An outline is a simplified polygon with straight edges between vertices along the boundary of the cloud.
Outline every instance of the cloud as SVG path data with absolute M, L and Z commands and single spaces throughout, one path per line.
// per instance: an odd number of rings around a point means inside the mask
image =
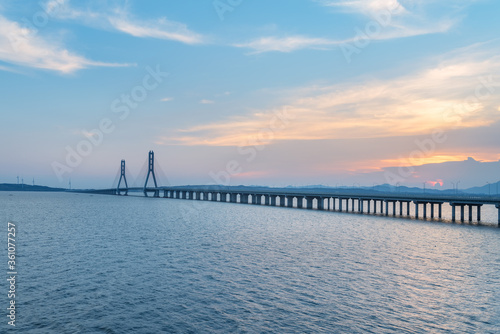
M 257 54 L 267 52 L 290 52 L 305 49 L 330 49 L 335 46 L 369 40 L 388 40 L 430 34 L 448 32 L 459 20 L 459 10 L 450 12 L 450 8 L 455 8 L 456 4 L 445 2 L 440 10 L 435 10 L 436 6 L 432 6 L 422 4 L 418 6 L 414 5 L 406 7 L 397 0 L 353 0 L 347 1 L 315 0 L 323 5 L 348 14 L 357 14 L 369 19 L 366 23 L 355 28 L 354 34 L 346 38 L 336 39 L 298 35 L 290 36 L 269 36 L 261 37 L 242 43 L 233 44 L 232 46 L 254 50 L 250 54 Z
M 108 17 L 109 23 L 117 30 L 131 35 L 135 37 L 146 37 L 178 41 L 187 44 L 196 44 L 201 43 L 202 40 L 201 35 L 190 31 L 185 25 L 175 22 L 169 21 L 164 18 L 151 21 L 134 21 L 126 17 Z
M 199 44 L 203 42 L 203 36 L 188 29 L 185 24 L 162 18 L 151 20 L 142 20 L 133 17 L 125 7 L 117 7 L 111 10 L 107 7 L 88 8 L 84 9 L 72 7 L 69 0 L 50 0 L 45 5 L 47 12 L 58 19 L 75 20 L 90 26 L 114 30 L 136 37 L 143 38 L 153 38 L 158 39 L 171 40 L 187 44 Z
M 202 99 L 200 102 L 200 104 L 211 104 L 215 103 L 215 101 L 206 99 Z
M 168 102 L 174 100 L 174 98 L 170 97 L 165 97 L 167 98 L 163 98 L 159 101 L 165 102 Z
M 372 24 L 374 22 L 380 24 L 381 28 L 381 32 L 374 39 L 390 39 L 445 32 L 452 28 L 459 20 L 461 16 L 460 11 L 475 0 L 464 0 L 459 7 L 455 2 L 448 0 L 407 1 L 402 0 L 321 0 L 319 2 L 325 6 L 331 7 L 348 13 L 361 15 L 370 19 Z
M 128 64 L 118 64 L 93 61 L 71 52 L 62 46 L 46 39 L 30 29 L 24 28 L 17 22 L 11 21 L 0 15 L 0 60 L 11 64 L 55 71 L 67 74 L 86 68 L 94 66 L 105 66 L 109 67 L 126 66 L 131 66 Z
M 302 49 L 312 48 L 315 49 L 323 48 L 335 44 L 339 44 L 340 42 L 333 41 L 321 38 L 315 38 L 304 36 L 293 36 L 283 37 L 269 36 L 259 38 L 246 43 L 234 44 L 235 47 L 253 49 L 255 54 L 260 53 L 273 51 L 284 52 L 290 52 Z
M 173 138 L 162 138 L 163 142 L 185 145 L 239 146 L 250 145 L 266 145 L 272 140 L 303 140 L 373 138 L 416 135 L 430 133 L 435 129 L 447 130 L 457 128 L 468 128 L 486 126 L 500 119 L 497 109 L 500 102 L 500 56 L 496 55 L 497 50 L 489 44 L 476 45 L 454 51 L 434 60 L 433 64 L 407 75 L 385 80 L 374 80 L 340 85 L 306 87 L 299 93 L 295 91 L 291 93 L 290 103 L 279 108 L 294 119 L 286 123 L 274 120 L 276 112 L 271 110 L 257 111 L 248 115 L 235 117 L 215 123 L 204 124 L 185 129 Z

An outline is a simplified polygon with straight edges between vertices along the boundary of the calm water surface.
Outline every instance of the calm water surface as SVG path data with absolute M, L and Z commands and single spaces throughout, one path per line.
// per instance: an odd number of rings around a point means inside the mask
M 6 241 L 7 221 L 15 221 L 18 234 L 17 331 L 24 333 L 393 333 L 498 333 L 500 326 L 500 228 L 462 225 L 360 215 L 223 203 L 212 203 L 162 199 L 54 193 L 16 193 L 0 192 L 0 209 L 3 268 L 7 266 Z M 4 280 L 2 301 L 1 332 L 7 332 L 7 284 Z

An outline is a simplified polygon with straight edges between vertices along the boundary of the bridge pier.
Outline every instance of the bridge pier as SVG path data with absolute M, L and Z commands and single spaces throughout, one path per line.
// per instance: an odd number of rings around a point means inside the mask
M 303 202 L 304 198 L 302 197 L 297 197 L 297 208 L 298 208 L 302 209 L 303 207 Z
M 255 205 L 259 204 L 258 201 L 258 196 L 256 194 L 252 194 L 252 204 Z
M 313 202 L 314 198 L 310 197 L 305 197 L 306 203 L 306 208 L 310 210 L 313 209 Z
M 496 209 L 497 207 L 498 215 L 498 227 L 500 227 L 500 204 L 495 205 Z
M 229 194 L 230 198 L 230 203 L 237 203 L 237 194 L 231 193 Z
M 385 200 L 385 215 L 388 216 L 389 214 L 389 201 L 387 200 Z
M 240 203 L 247 204 L 249 204 L 249 195 L 247 194 L 240 194 Z

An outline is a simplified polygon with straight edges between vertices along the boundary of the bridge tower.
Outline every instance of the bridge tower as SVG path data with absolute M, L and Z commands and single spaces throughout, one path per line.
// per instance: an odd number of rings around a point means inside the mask
M 117 187 L 116 191 L 117 195 L 120 195 L 121 193 L 120 185 L 123 178 L 125 185 L 125 190 L 124 188 L 125 193 L 124 194 L 125 196 L 128 195 L 128 186 L 125 173 L 125 160 L 121 160 L 121 173 L 119 181 Z
M 154 197 L 159 197 L 159 189 L 156 188 L 158 188 L 154 170 L 154 153 L 153 151 L 149 151 L 148 166 L 148 171 L 146 179 L 144 186 L 144 194 L 147 198 L 147 186 L 149 179 L 151 173 L 154 183 L 154 189 L 155 187 L 154 193 Z

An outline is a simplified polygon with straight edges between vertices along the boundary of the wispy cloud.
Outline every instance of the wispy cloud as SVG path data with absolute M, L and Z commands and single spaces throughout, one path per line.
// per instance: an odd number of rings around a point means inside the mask
M 189 29 L 185 24 L 169 20 L 164 17 L 156 19 L 145 20 L 133 17 L 126 7 L 116 7 L 111 10 L 107 7 L 89 7 L 83 8 L 71 6 L 69 0 L 51 0 L 46 3 L 45 7 L 47 11 L 56 18 L 70 20 L 76 20 L 84 24 L 96 27 L 115 30 L 135 37 L 144 38 L 152 38 L 176 41 L 187 44 L 199 44 L 205 41 L 203 36 Z
M 164 102 L 168 102 L 174 100 L 174 98 L 170 97 L 164 97 L 166 98 L 162 98 L 160 101 Z
M 200 104 L 211 104 L 215 103 L 215 101 L 206 99 L 202 99 L 200 102 Z
M 335 44 L 339 44 L 340 42 L 330 40 L 322 38 L 316 38 L 304 36 L 289 36 L 285 37 L 269 36 L 267 37 L 262 37 L 245 43 L 235 44 L 233 45 L 237 47 L 252 49 L 254 53 L 260 53 L 273 51 L 284 52 L 289 52 L 298 50 L 311 48 L 314 49 L 321 49 Z
M 290 103 L 282 107 L 295 118 L 282 129 L 273 134 L 274 140 L 305 140 L 359 138 L 370 138 L 415 135 L 429 133 L 438 128 L 445 130 L 449 129 L 486 126 L 500 119 L 498 108 L 500 104 L 500 76 L 500 56 L 496 55 L 484 45 L 476 45 L 444 55 L 441 61 L 434 61 L 432 65 L 408 75 L 388 80 L 361 82 L 355 84 L 313 87 L 304 88 L 301 96 L 292 99 Z M 206 124 L 185 129 L 176 138 L 162 138 L 163 142 L 191 145 L 235 146 L 248 144 L 250 138 L 262 138 L 262 132 L 269 128 L 273 113 L 269 111 L 258 111 L 249 115 L 236 117 L 216 123 Z M 259 144 L 266 144 L 266 140 L 260 140 Z
M 446 11 L 436 11 L 435 1 L 427 1 L 418 5 L 407 5 L 406 7 L 397 0 L 314 0 L 322 5 L 350 15 L 355 14 L 360 15 L 369 20 L 374 32 L 365 29 L 365 25 L 357 27 L 358 33 L 339 39 L 334 39 L 323 37 L 314 37 L 301 35 L 285 36 L 264 36 L 246 42 L 233 44 L 233 46 L 252 50 L 251 54 L 255 54 L 267 52 L 290 52 L 305 49 L 328 49 L 343 44 L 356 42 L 361 39 L 380 40 L 388 40 L 430 34 L 447 32 L 460 20 L 460 13 L 456 5 L 447 1 L 441 2 L 441 7 L 445 7 Z M 461 5 L 463 6 L 474 0 L 468 0 Z M 358 35 L 361 30 L 362 35 Z
M 394 0 L 316 0 L 325 6 L 334 8 L 338 10 L 353 14 L 359 14 L 381 25 L 381 31 L 374 39 L 390 39 L 445 32 L 452 28 L 461 18 L 460 9 L 475 1 L 473 0 L 464 0 L 458 7 L 456 1 L 442 0 L 410 1 Z
M 23 27 L 18 23 L 10 20 L 0 15 L 0 60 L 12 64 L 29 67 L 56 71 L 62 73 L 71 73 L 88 67 L 97 66 L 109 66 L 113 67 L 120 66 L 130 66 L 127 64 L 120 64 L 100 62 L 87 59 L 68 50 L 63 46 L 44 38 L 35 32 Z

